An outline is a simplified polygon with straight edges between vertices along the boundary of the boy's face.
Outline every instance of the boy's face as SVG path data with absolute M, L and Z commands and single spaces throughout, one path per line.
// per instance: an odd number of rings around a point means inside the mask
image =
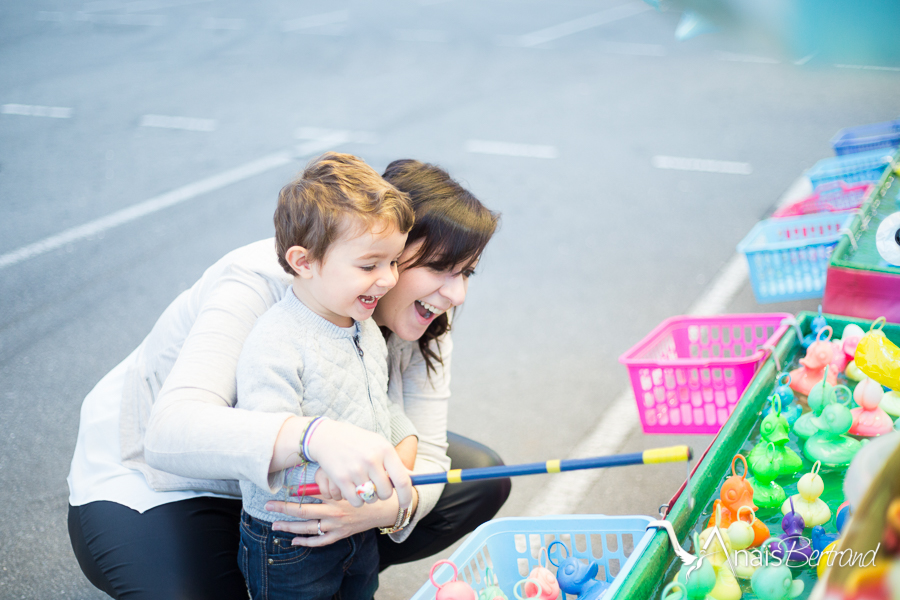
M 313 311 L 338 326 L 345 327 L 351 326 L 354 320 L 362 321 L 371 317 L 380 298 L 397 283 L 398 276 L 397 265 L 408 235 L 391 226 L 386 230 L 383 224 L 377 222 L 372 228 L 352 229 L 330 247 L 323 261 L 311 263 L 312 276 L 304 285 L 312 297 L 305 300 Z

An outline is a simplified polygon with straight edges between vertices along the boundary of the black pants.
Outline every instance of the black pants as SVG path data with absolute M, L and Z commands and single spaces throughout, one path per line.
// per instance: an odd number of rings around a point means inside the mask
M 247 600 L 247 591 L 237 563 L 241 501 L 216 498 L 196 498 L 162 505 L 141 513 L 113 502 L 95 502 L 77 507 L 69 506 L 68 527 L 73 549 L 82 571 L 94 586 L 116 599 L 186 599 Z M 380 568 L 421 559 L 443 550 L 496 514 L 507 498 L 511 487 L 510 479 L 458 483 L 446 486 L 436 507 L 421 520 L 405 543 L 397 544 L 379 535 Z M 454 468 L 474 468 L 504 464 L 492 449 L 450 432 L 448 453 Z

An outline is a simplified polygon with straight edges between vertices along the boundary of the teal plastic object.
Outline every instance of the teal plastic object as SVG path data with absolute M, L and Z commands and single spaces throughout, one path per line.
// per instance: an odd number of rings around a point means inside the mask
M 853 213 L 821 213 L 799 217 L 768 219 L 758 222 L 738 245 L 737 250 L 746 256 L 754 295 L 759 304 L 801 299 L 820 298 L 824 295 L 826 275 L 831 255 L 843 231 L 848 228 L 854 217 Z
M 576 557 L 599 563 L 605 579 L 611 583 L 609 590 L 614 592 L 640 558 L 655 533 L 655 529 L 647 530 L 647 526 L 653 519 L 646 516 L 564 515 L 535 518 L 512 517 L 492 520 L 478 527 L 449 558 L 458 568 L 458 579 L 468 582 L 477 593 L 489 585 L 483 576 L 484 568 L 489 565 L 495 574 L 498 585 L 509 598 L 514 598 L 513 586 L 527 576 L 534 567 L 539 565 L 540 547 L 549 547 L 552 542 L 559 541 Z M 413 596 L 411 600 L 434 600 L 436 588 L 427 580 Z M 442 565 L 435 573 L 435 579 L 441 581 L 449 580 L 454 571 L 447 565 Z

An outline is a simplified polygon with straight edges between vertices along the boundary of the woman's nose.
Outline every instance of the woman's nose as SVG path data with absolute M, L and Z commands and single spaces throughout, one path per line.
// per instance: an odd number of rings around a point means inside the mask
M 467 279 L 460 275 L 457 275 L 448 277 L 441 289 L 441 294 L 450 301 L 453 306 L 459 306 L 464 302 L 467 290 Z

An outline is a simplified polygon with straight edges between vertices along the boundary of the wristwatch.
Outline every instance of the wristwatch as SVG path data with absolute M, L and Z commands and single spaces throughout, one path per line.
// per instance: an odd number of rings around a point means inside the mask
M 392 527 L 383 528 L 379 528 L 380 534 L 390 534 L 399 532 L 406 528 L 409 524 L 413 515 L 412 507 L 407 507 L 405 508 L 401 507 L 398 512 L 397 519 Z

